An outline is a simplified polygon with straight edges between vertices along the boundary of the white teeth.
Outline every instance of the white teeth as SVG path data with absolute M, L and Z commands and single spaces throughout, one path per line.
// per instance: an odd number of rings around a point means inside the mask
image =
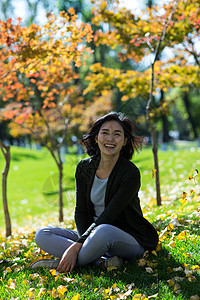
M 106 144 L 104 145 L 107 147 L 114 148 L 115 146 L 114 145 Z

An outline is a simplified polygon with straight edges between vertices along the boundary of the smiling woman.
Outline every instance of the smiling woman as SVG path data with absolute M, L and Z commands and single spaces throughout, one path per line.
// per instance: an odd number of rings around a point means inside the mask
M 103 179 L 105 176 L 105 172 L 107 172 L 106 175 L 106 179 L 110 174 L 112 170 L 112 169 L 119 157 L 122 147 L 125 146 L 127 140 L 124 135 L 124 131 L 122 127 L 118 122 L 113 120 L 114 121 L 108 121 L 103 124 L 100 129 L 98 134 L 95 138 L 95 140 L 99 148 L 101 155 L 101 163 L 98 168 L 97 172 L 97 176 L 98 176 Z M 112 164 L 110 164 L 110 155 L 112 158 Z M 107 161 L 108 163 L 108 169 L 106 166 Z
M 71 272 L 75 266 L 80 266 L 92 263 L 105 267 L 110 266 L 122 266 L 123 260 L 129 260 L 135 257 L 141 256 L 145 250 L 152 250 L 157 246 L 158 240 L 158 236 L 156 230 L 143 216 L 138 195 L 140 187 L 140 173 L 137 167 L 130 160 L 134 152 L 141 148 L 143 139 L 134 135 L 134 128 L 133 124 L 127 117 L 120 113 L 112 112 L 97 120 L 87 134 L 83 136 L 82 143 L 90 157 L 82 160 L 78 165 L 76 171 L 76 198 L 75 219 L 77 231 L 55 227 L 47 227 L 37 230 L 35 241 L 41 249 L 59 258 L 58 260 L 41 260 L 36 262 L 31 265 L 32 270 L 40 266 L 52 268 L 57 266 L 58 272 Z

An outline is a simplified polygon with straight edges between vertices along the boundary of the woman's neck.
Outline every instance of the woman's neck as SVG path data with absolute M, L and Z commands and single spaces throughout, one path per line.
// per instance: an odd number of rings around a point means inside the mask
M 97 177 L 99 177 L 101 179 L 105 179 L 109 176 L 113 169 L 120 155 L 112 157 L 110 156 L 103 156 L 105 155 L 101 156 L 100 162 L 96 172 Z

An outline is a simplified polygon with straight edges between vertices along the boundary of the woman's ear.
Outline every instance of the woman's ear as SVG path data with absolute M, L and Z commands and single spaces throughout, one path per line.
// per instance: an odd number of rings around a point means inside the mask
M 124 138 L 124 141 L 123 146 L 125 146 L 127 142 L 128 139 L 126 138 Z
M 98 138 L 96 134 L 95 138 L 95 142 L 98 143 Z

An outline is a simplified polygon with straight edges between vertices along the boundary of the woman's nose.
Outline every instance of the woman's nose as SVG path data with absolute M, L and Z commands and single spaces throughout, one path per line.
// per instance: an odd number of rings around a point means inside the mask
M 109 141 L 113 141 L 114 139 L 114 135 L 110 134 L 107 136 L 107 140 Z

